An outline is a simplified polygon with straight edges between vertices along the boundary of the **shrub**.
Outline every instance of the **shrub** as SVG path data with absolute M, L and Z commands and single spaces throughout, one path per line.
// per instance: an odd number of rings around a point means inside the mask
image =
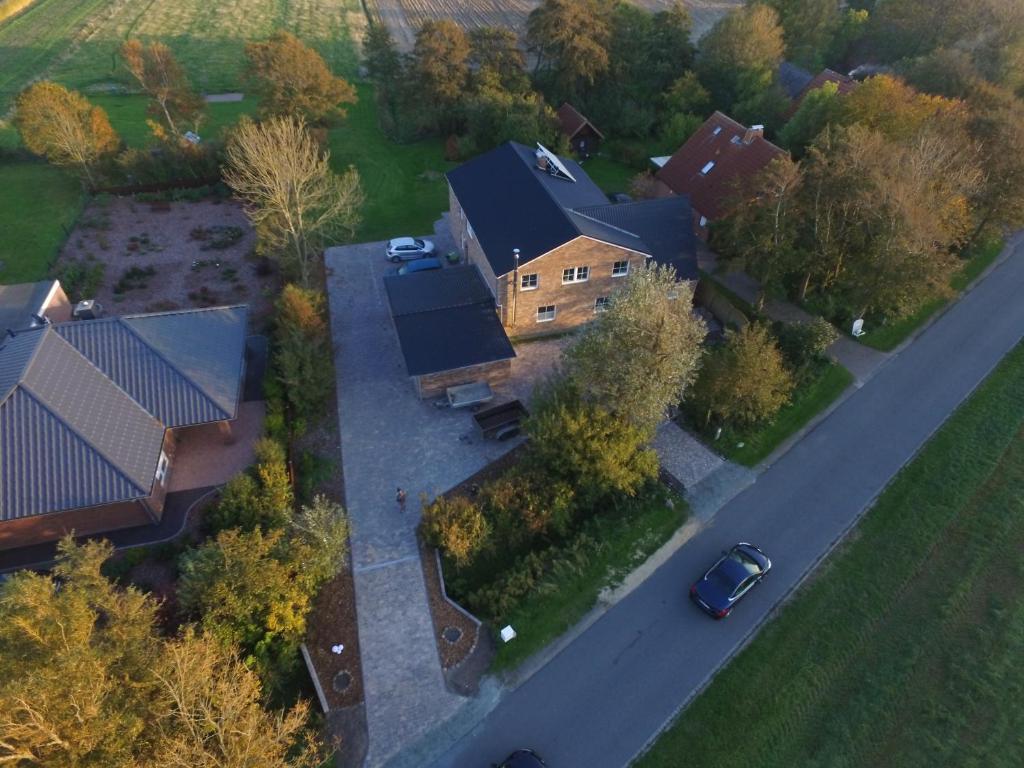
M 236 528 L 246 531 L 258 529 L 266 531 L 283 527 L 291 519 L 294 501 L 293 493 L 289 478 L 285 452 L 281 444 L 268 438 L 263 438 L 256 442 L 256 463 L 250 471 L 238 474 L 225 485 L 218 504 L 205 515 L 206 526 L 213 532 Z
M 804 370 L 813 363 L 822 359 L 827 348 L 837 339 L 839 334 L 831 324 L 822 318 L 817 317 L 807 323 L 777 323 L 774 328 L 779 348 L 786 362 L 792 370 L 799 372 Z
M 81 300 L 94 297 L 103 280 L 105 268 L 102 262 L 90 261 L 71 258 L 59 261 L 51 272 L 51 276 L 59 280 L 71 302 L 76 303 Z
M 300 419 L 314 418 L 326 407 L 334 388 L 334 371 L 326 318 L 324 295 L 320 292 L 290 284 L 285 286 L 277 303 L 278 316 L 275 336 L 276 346 L 274 361 L 276 375 L 283 388 L 283 392 L 295 416 Z
M 439 497 L 429 504 L 424 501 L 421 529 L 424 540 L 428 543 L 439 548 L 454 560 L 457 565 L 466 566 L 486 542 L 490 532 L 490 526 L 480 507 L 469 499 L 461 496 L 456 496 L 451 498 Z
M 552 533 L 562 537 L 567 534 L 573 522 L 575 510 L 575 495 L 572 486 L 530 467 L 520 466 L 481 487 L 479 502 L 492 526 L 495 541 L 500 541 L 502 546 L 517 547 L 538 536 Z

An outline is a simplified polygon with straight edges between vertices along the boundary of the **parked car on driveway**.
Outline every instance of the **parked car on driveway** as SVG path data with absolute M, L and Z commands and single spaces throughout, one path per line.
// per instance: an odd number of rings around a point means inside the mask
M 535 751 L 528 749 L 521 749 L 515 751 L 510 755 L 499 765 L 494 766 L 494 768 L 546 768 L 546 765 Z
M 695 583 L 691 587 L 689 593 L 691 599 L 703 610 L 710 615 L 719 619 L 728 616 L 737 602 L 756 584 L 765 576 L 771 567 L 771 561 L 759 548 L 747 543 L 738 543 L 727 552 Z
M 440 260 L 433 257 L 420 259 L 404 264 L 397 269 L 397 274 L 402 275 L 419 272 L 433 270 L 442 268 L 442 264 Z
M 428 256 L 434 253 L 435 246 L 431 241 L 427 240 L 409 237 L 400 237 L 388 241 L 386 250 L 387 258 L 393 262 L 418 259 Z

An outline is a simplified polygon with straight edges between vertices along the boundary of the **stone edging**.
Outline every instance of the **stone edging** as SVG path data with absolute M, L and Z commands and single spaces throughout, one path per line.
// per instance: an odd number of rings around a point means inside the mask
M 476 628 L 476 634 L 472 645 L 462 660 L 457 663 L 446 672 L 450 673 L 453 672 L 463 665 L 466 661 L 472 657 L 480 641 L 480 634 L 483 628 L 483 622 L 449 597 L 446 591 L 439 548 L 433 549 L 437 569 L 439 585 L 442 598 L 459 612 L 473 623 Z
M 300 650 L 307 668 L 307 670 L 314 685 L 322 710 L 325 714 L 329 712 L 330 708 L 327 702 L 325 694 L 322 688 L 321 683 L 305 643 L 300 643 Z

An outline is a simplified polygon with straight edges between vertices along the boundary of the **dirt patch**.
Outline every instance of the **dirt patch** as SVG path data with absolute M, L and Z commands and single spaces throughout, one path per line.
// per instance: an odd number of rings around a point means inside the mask
M 355 705 L 363 702 L 363 680 L 361 671 L 354 583 L 350 567 L 348 567 L 321 588 L 314 602 L 308 623 L 307 647 L 329 707 L 333 710 Z M 331 649 L 343 646 L 341 653 L 336 653 Z M 347 686 L 339 684 L 345 681 L 347 672 Z
M 476 645 L 478 626 L 443 597 L 435 550 L 427 547 L 421 547 L 421 557 L 430 608 L 433 620 L 438 650 L 443 669 L 448 670 L 463 662 Z
M 250 305 L 250 327 L 259 332 L 270 313 L 280 282 L 276 270 L 268 261 L 254 257 L 255 234 L 239 202 L 215 199 L 196 202 L 140 202 L 132 198 L 100 196 L 88 205 L 61 251 L 57 266 L 58 275 L 73 260 L 89 266 L 102 265 L 102 276 L 95 287 L 84 288 L 89 294 L 71 298 L 96 298 L 110 314 L 119 315 L 242 303 Z M 71 284 L 65 288 L 74 294 L 77 287 Z

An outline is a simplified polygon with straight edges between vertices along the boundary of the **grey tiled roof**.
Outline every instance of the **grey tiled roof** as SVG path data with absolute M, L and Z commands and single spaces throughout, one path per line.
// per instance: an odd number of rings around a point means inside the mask
M 242 306 L 51 325 L 21 332 L 0 343 L 0 521 L 149 496 L 166 428 L 230 419 L 236 414 L 243 371 L 246 311 Z
M 56 325 L 55 329 L 84 356 L 168 427 L 173 427 L 230 419 L 236 415 L 242 370 L 246 319 L 246 307 L 228 307 L 184 312 L 162 313 Z

